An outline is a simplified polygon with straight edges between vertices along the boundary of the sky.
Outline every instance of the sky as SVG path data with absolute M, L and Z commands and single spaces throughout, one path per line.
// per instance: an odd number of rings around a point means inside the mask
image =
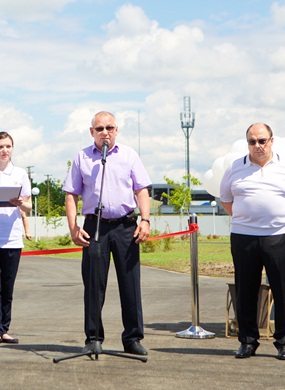
M 118 141 L 131 146 L 139 153 L 153 183 L 165 183 L 164 176 L 181 183 L 185 174 L 185 157 L 186 137 L 181 127 L 180 114 L 184 109 L 184 97 L 190 97 L 191 114 L 195 113 L 195 123 L 189 139 L 190 173 L 202 182 L 207 171 L 211 170 L 215 161 L 228 154 L 239 140 L 244 140 L 246 128 L 254 122 L 264 122 L 270 125 L 276 137 L 285 138 L 284 119 L 285 95 L 285 1 L 255 0 L 136 0 L 127 2 L 118 0 L 0 0 L 0 131 L 6 131 L 13 136 L 15 143 L 13 161 L 15 165 L 30 169 L 34 182 L 42 182 L 49 177 L 63 182 L 67 172 L 68 161 L 72 161 L 78 150 L 92 144 L 89 128 L 93 115 L 100 110 L 111 111 L 116 117 L 119 128 Z

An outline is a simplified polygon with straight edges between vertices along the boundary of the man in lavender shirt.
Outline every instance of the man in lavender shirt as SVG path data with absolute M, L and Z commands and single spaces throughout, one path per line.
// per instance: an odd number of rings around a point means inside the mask
M 83 247 L 82 264 L 82 274 L 84 286 L 84 294 L 86 347 L 90 346 L 95 339 L 95 290 L 96 275 L 90 272 L 90 263 L 94 260 L 90 257 L 88 247 L 96 231 L 97 218 L 96 213 L 100 198 L 103 164 L 101 151 L 103 143 L 108 143 L 108 149 L 102 189 L 102 217 L 100 223 L 99 242 L 100 240 L 99 277 L 99 302 L 100 308 L 98 333 L 100 342 L 104 342 L 104 331 L 101 314 L 105 297 L 111 252 L 115 265 L 120 295 L 123 326 L 122 341 L 125 352 L 140 355 L 147 355 L 147 351 L 140 343 L 144 336 L 140 280 L 140 266 L 139 243 L 146 241 L 150 231 L 150 200 L 147 187 L 151 185 L 150 179 L 137 153 L 131 148 L 116 142 L 118 128 L 113 114 L 106 112 L 99 112 L 92 119 L 90 130 L 91 135 L 94 139 L 94 144 L 78 152 L 67 175 L 63 189 L 66 193 L 66 212 L 70 231 L 73 242 L 77 245 Z M 82 197 L 82 212 L 85 216 L 83 228 L 77 225 L 78 196 Z M 136 223 L 136 218 L 129 218 L 138 206 L 140 214 L 140 222 Z

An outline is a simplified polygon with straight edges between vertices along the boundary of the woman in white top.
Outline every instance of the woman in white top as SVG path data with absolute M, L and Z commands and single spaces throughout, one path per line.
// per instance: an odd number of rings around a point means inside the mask
M 21 252 L 23 247 L 21 211 L 28 212 L 32 209 L 31 196 L 31 185 L 26 171 L 22 168 L 15 167 L 11 161 L 14 144 L 12 137 L 7 132 L 0 132 L 0 194 L 1 192 L 1 187 L 19 187 L 19 196 L 12 199 L 8 199 L 9 203 L 5 202 L 0 202 L 0 272 L 1 276 L 0 283 L 0 343 L 18 344 L 19 340 L 11 337 L 8 333 L 11 320 L 12 302 L 14 285 L 20 260 Z

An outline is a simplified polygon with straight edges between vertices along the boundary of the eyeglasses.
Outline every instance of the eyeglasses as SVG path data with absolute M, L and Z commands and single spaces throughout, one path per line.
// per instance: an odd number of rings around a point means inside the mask
M 94 131 L 100 132 L 104 131 L 105 128 L 108 132 L 113 132 L 116 127 L 114 126 L 108 126 L 104 127 L 103 126 L 94 128 L 96 130 Z
M 263 139 L 255 140 L 251 140 L 253 139 L 247 140 L 248 144 L 252 146 L 256 145 L 257 142 L 260 145 L 264 145 L 272 138 L 265 139 L 267 138 L 261 138 Z

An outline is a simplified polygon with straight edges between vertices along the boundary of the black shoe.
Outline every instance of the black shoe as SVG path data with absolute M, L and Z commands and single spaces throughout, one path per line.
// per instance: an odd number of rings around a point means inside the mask
M 278 351 L 277 359 L 281 360 L 285 360 L 285 345 L 275 345 Z
M 19 340 L 14 338 L 1 338 L 1 342 L 3 343 L 12 344 L 18 344 L 19 342 Z
M 139 341 L 136 341 L 131 344 L 126 346 L 124 346 L 124 351 L 131 354 L 140 355 L 147 355 L 148 353 L 140 343 Z
M 248 358 L 252 356 L 255 356 L 255 352 L 259 345 L 258 341 L 254 344 L 247 344 L 241 343 L 240 347 L 236 353 L 235 356 L 235 358 Z

